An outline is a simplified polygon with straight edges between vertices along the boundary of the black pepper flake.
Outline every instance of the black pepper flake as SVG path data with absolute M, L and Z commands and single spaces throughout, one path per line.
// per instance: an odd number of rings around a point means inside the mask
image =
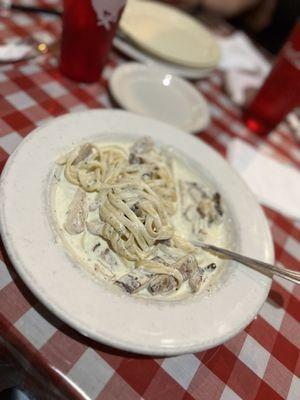
M 212 263 L 208 265 L 205 267 L 205 270 L 211 271 L 215 270 L 217 266 L 216 265 L 215 263 Z
M 95 252 L 96 249 L 100 246 L 102 245 L 99 243 L 98 243 L 93 247 L 92 251 Z
M 130 208 L 132 212 L 136 214 L 139 209 L 138 204 L 139 203 L 134 203 L 136 204 L 132 204 L 134 205 Z
M 219 215 L 222 216 L 223 214 L 223 212 L 221 204 L 221 197 L 220 193 L 216 192 L 213 196 L 213 200 L 214 202 L 215 208 Z
M 129 158 L 129 164 L 143 164 L 144 162 L 142 158 L 133 153 L 130 153 Z

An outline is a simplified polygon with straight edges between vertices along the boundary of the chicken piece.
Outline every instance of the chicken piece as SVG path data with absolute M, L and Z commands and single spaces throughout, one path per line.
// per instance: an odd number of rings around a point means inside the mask
M 92 234 L 97 236 L 101 235 L 104 227 L 104 223 L 99 220 L 95 220 L 91 221 L 88 221 L 86 224 L 88 232 Z
M 69 207 L 67 218 L 64 227 L 67 232 L 72 235 L 79 234 L 83 232 L 85 228 L 85 224 L 87 216 L 87 204 L 86 193 L 80 189 L 78 189 L 75 194 L 73 199 Z
M 149 137 L 142 137 L 136 141 L 130 149 L 130 153 L 132 153 L 136 155 L 139 155 L 150 152 L 154 148 L 154 144 L 153 140 Z

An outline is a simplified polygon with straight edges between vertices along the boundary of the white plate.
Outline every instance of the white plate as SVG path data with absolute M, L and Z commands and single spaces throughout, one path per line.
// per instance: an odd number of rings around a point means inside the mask
M 136 113 L 147 116 L 152 117 L 171 124 L 189 132 L 195 133 L 205 129 L 208 125 L 210 120 L 208 107 L 206 102 L 202 95 L 189 83 L 180 78 L 165 72 L 159 68 L 146 66 L 138 63 L 127 63 L 116 68 L 109 81 L 110 90 L 114 98 L 123 108 Z
M 190 68 L 163 61 L 153 57 L 150 55 L 143 52 L 139 49 L 119 38 L 115 36 L 113 43 L 115 48 L 127 56 L 135 60 L 146 64 L 152 66 L 158 66 L 163 69 L 167 72 L 184 78 L 193 79 L 201 79 L 207 77 L 212 71 L 211 67 L 207 69 L 205 68 L 198 69 L 194 68 Z
M 104 110 L 94 110 L 60 117 L 37 129 L 25 138 L 6 164 L 0 183 L 0 210 L 1 232 L 8 253 L 18 272 L 27 285 L 40 300 L 61 319 L 83 334 L 109 345 L 131 351 L 155 355 L 170 355 L 204 350 L 215 346 L 227 340 L 240 331 L 253 319 L 266 299 L 272 280 L 266 276 L 235 263 L 229 263 L 226 281 L 210 296 L 200 295 L 178 302 L 160 302 L 116 293 L 105 285 L 94 281 L 71 261 L 61 246 L 56 243 L 54 232 L 49 222 L 48 189 L 56 158 L 81 141 L 96 140 L 116 134 L 132 138 L 149 135 L 158 143 L 171 145 L 198 164 L 201 171 L 222 193 L 232 216 L 233 226 L 237 236 L 237 249 L 242 253 L 269 262 L 274 261 L 272 240 L 267 222 L 261 209 L 241 179 L 217 153 L 198 139 L 164 123 L 122 111 Z
M 169 5 L 148 1 L 144 1 L 128 0 L 128 1 L 120 22 L 120 29 L 140 46 L 149 52 L 162 58 L 169 62 L 178 63 L 184 66 L 196 68 L 209 68 L 217 66 L 220 56 L 220 52 L 218 44 L 212 35 L 200 22 L 176 8 Z

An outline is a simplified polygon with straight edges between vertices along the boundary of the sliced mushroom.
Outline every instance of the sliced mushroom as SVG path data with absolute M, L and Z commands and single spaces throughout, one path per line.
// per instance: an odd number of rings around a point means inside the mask
M 192 291 L 193 292 L 195 293 L 199 291 L 201 284 L 203 280 L 204 271 L 202 268 L 198 267 L 194 273 L 189 279 L 189 285 Z
M 104 262 L 111 267 L 116 268 L 118 264 L 116 259 L 111 250 L 108 247 L 100 253 L 101 260 L 102 258 Z
M 129 156 L 128 162 L 129 160 L 129 164 L 133 165 L 131 164 L 143 164 L 144 162 L 143 158 L 139 156 L 134 153 L 130 153 Z
M 166 261 L 166 259 L 159 256 L 156 256 L 152 258 L 151 261 L 157 262 L 164 265 L 168 266 L 170 265 L 170 261 L 169 263 L 167 259 Z
M 91 155 L 93 150 L 93 146 L 89 143 L 82 145 L 77 156 L 73 162 L 74 166 L 82 161 L 83 161 Z
M 183 214 L 184 216 L 189 222 L 193 222 L 197 216 L 197 213 L 195 207 L 193 205 L 189 205 L 186 209 Z
M 215 222 L 219 219 L 219 214 L 216 209 L 215 204 L 215 203 L 211 198 L 207 197 L 208 198 L 204 198 L 198 203 L 197 208 L 197 210 L 201 217 L 202 218 L 207 220 L 208 224 Z
M 124 289 L 127 293 L 132 294 L 133 294 L 143 289 L 149 282 L 152 276 L 152 274 L 147 273 L 147 272 L 140 269 L 139 270 L 135 270 L 119 278 L 115 283 L 117 285 Z
M 177 282 L 176 280 L 173 276 L 169 275 L 158 275 L 152 279 L 148 286 L 148 291 L 153 295 L 160 295 L 167 294 L 173 291 L 177 288 Z
M 77 150 L 73 150 L 69 152 L 60 156 L 56 161 L 56 164 L 61 165 L 62 165 L 66 164 L 67 160 L 74 154 L 76 154 L 75 151 Z
M 104 201 L 105 195 L 107 192 L 107 190 L 102 190 L 100 191 L 99 191 L 89 205 L 89 211 L 91 211 L 92 212 L 98 210 L 100 206 L 103 201 Z
M 158 243 L 165 246 L 170 247 L 171 247 L 171 239 L 161 239 L 163 240 L 159 240 Z
M 213 200 L 214 202 L 215 208 L 217 212 L 220 216 L 223 216 L 223 210 L 221 202 L 221 197 L 220 193 L 216 192 L 213 196 Z
M 206 219 L 200 218 L 196 218 L 193 222 L 192 227 L 193 234 L 197 236 L 195 237 L 201 238 L 205 237 L 207 234 L 208 223 Z
M 161 150 L 161 155 L 165 160 L 165 162 L 168 167 L 173 174 L 174 172 L 174 151 L 172 147 L 170 146 L 166 146 L 168 147 L 163 147 Z
M 178 251 L 180 251 L 186 253 L 194 253 L 196 249 L 195 248 L 189 241 L 180 236 L 176 234 L 175 233 L 172 239 L 175 246 L 177 247 Z
M 188 191 L 190 195 L 195 202 L 199 202 L 202 199 L 208 197 L 207 194 L 197 182 L 188 182 Z
M 193 255 L 188 255 L 190 256 L 186 256 L 179 260 L 176 264 L 176 268 L 178 268 L 181 273 L 183 277 L 184 282 L 185 281 L 192 277 L 198 267 L 198 263 L 196 259 Z
M 93 221 L 88 221 L 86 224 L 88 232 L 92 234 L 97 236 L 101 235 L 103 230 L 104 224 L 99 220 L 91 220 Z
M 138 202 L 136 201 L 134 201 L 133 204 L 130 204 L 128 201 L 128 205 L 132 212 L 137 215 L 139 211 L 139 209 Z
M 134 154 L 139 155 L 149 152 L 154 148 L 154 144 L 153 140 L 149 137 L 144 137 L 142 138 L 137 140 L 130 149 L 130 152 Z
M 115 274 L 105 265 L 104 265 L 101 263 L 95 263 L 94 268 L 95 272 L 100 272 L 107 278 L 111 280 L 111 279 L 115 278 Z
M 118 265 L 117 261 L 112 252 L 109 248 L 107 248 L 103 249 L 104 243 L 98 242 L 91 247 L 91 245 L 89 251 L 93 251 L 93 259 L 95 262 L 94 266 L 94 270 L 97 272 L 101 272 L 105 277 L 111 279 L 115 278 L 115 272 Z
M 173 264 L 178 260 L 183 257 L 186 253 L 180 249 L 176 247 L 170 246 L 170 247 L 160 243 L 156 251 L 156 255 L 157 255 L 166 260 L 168 264 Z
M 80 189 L 78 189 L 75 194 L 69 208 L 67 217 L 65 225 L 65 229 L 68 233 L 72 235 L 79 234 L 83 232 L 85 228 L 85 223 L 87 216 L 87 204 L 86 193 Z

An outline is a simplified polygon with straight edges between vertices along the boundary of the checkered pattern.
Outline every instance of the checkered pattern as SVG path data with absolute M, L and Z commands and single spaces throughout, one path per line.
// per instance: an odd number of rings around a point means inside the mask
M 164 359 L 156 359 L 129 354 L 110 348 L 83 337 L 64 324 L 46 310 L 29 291 L 16 274 L 2 246 L 0 252 L 0 332 L 5 341 L 23 355 L 33 371 L 53 384 L 67 399 L 128 400 L 142 399 L 191 400 L 233 400 L 300 399 L 300 332 L 299 328 L 300 312 L 300 287 L 276 278 L 273 283 L 269 297 L 255 320 L 241 333 L 223 345 L 205 352 Z M 112 53 L 107 67 L 100 82 L 90 85 L 76 84 L 61 76 L 55 63 L 40 64 L 34 60 L 0 67 L 0 169 L 4 166 L 8 156 L 31 130 L 55 117 L 68 112 L 111 106 L 107 88 L 107 79 L 115 66 L 124 61 L 120 55 Z M 263 151 L 295 166 L 300 164 L 300 148 L 284 124 L 266 138 L 260 138 L 249 132 L 242 122 L 240 110 L 233 105 L 222 89 L 223 80 L 220 72 L 215 72 L 210 77 L 194 84 L 209 102 L 212 119 L 211 125 L 200 137 L 226 157 L 226 148 L 232 139 L 238 137 Z M 300 270 L 300 224 L 289 220 L 275 211 L 266 208 L 265 211 L 274 237 L 277 264 L 291 266 Z M 59 22 L 54 18 L 45 18 L 15 13 L 11 19 L 1 19 L 0 24 L 0 36 L 2 40 L 23 36 L 28 36 L 34 32 L 46 32 L 54 36 L 60 31 Z M 39 2 L 57 4 L 56 0 Z M 35 0 L 27 0 L 27 4 Z

